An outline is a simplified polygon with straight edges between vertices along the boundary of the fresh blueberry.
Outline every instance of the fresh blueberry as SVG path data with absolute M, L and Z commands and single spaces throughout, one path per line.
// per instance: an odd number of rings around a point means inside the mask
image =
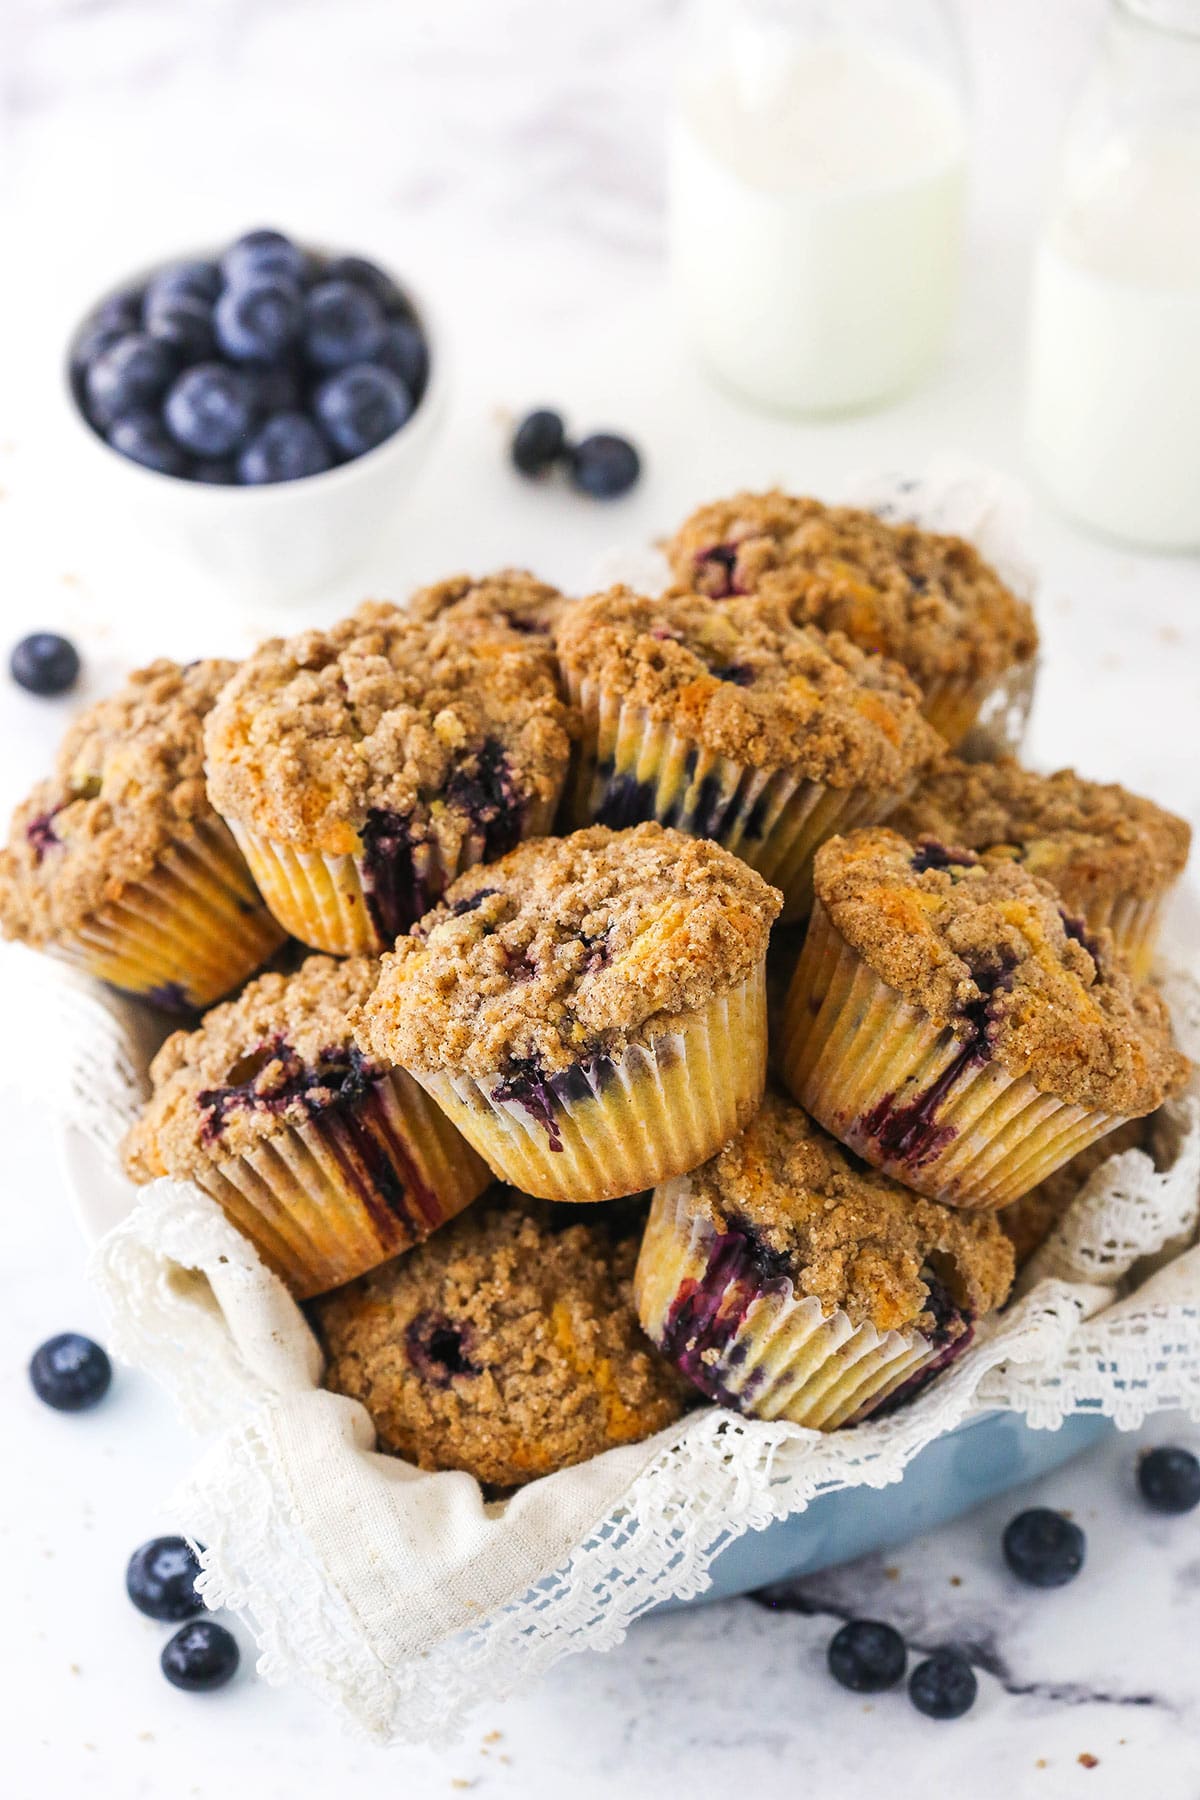
M 119 326 L 89 322 L 78 333 L 72 345 L 70 356 L 70 373 L 79 397 L 83 399 L 86 374 L 92 362 L 127 333 L 127 329 Z
M 269 418 L 241 453 L 237 466 L 239 482 L 248 485 L 266 484 L 297 479 L 320 473 L 331 466 L 332 459 L 327 445 L 316 425 L 304 414 L 297 412 L 281 412 Z
M 959 1651 L 943 1647 L 915 1667 L 909 1679 L 908 1690 L 913 1706 L 924 1715 L 934 1720 L 951 1720 L 962 1716 L 974 1705 L 978 1689 L 977 1679 L 969 1661 Z
M 107 443 L 121 455 L 157 472 L 173 476 L 184 476 L 187 472 L 187 458 L 163 426 L 157 413 L 144 410 L 126 414 L 114 421 L 106 433 Z
M 363 454 L 388 438 L 406 422 L 413 409 L 411 396 L 401 380 L 389 370 L 368 364 L 356 364 L 326 379 L 317 390 L 314 405 L 316 416 L 326 435 L 344 456 L 352 458 Z
M 211 304 L 195 296 L 180 294 L 173 297 L 147 302 L 145 313 L 145 330 L 173 350 L 181 364 L 195 363 L 212 355 L 214 346 L 213 315 Z
M 322 271 L 322 280 L 347 282 L 372 294 L 384 311 L 391 314 L 403 314 L 409 311 L 407 299 L 392 278 L 374 263 L 365 258 L 353 255 L 347 255 L 332 259 Z
M 323 280 L 311 289 L 305 300 L 304 349 L 309 361 L 320 369 L 332 371 L 369 360 L 379 352 L 385 340 L 386 320 L 382 309 L 371 293 L 348 282 Z
M 268 367 L 247 369 L 247 377 L 252 386 L 256 408 L 263 417 L 276 413 L 302 410 L 301 378 L 297 369 L 290 363 L 285 361 Z
M 112 329 L 124 333 L 139 330 L 143 309 L 143 291 L 139 288 L 129 288 L 111 296 L 97 306 L 87 321 L 87 325 Z
M 196 366 L 179 377 L 168 393 L 164 408 L 165 423 L 179 445 L 204 458 L 225 457 L 241 447 L 249 436 L 254 417 L 253 390 L 241 373 L 216 362 Z
M 607 499 L 621 496 L 635 485 L 640 475 L 640 458 L 634 446 L 622 437 L 607 433 L 597 433 L 582 440 L 572 449 L 570 464 L 571 478 L 577 488 L 595 498 Z
M 218 343 L 227 356 L 236 361 L 271 363 L 280 358 L 296 340 L 300 332 L 304 314 L 300 290 L 293 280 L 273 275 L 249 278 L 244 284 L 227 287 L 217 304 L 214 317 Z
M 892 1687 L 903 1677 L 907 1661 L 905 1644 L 898 1631 L 886 1623 L 864 1619 L 847 1622 L 835 1634 L 828 1645 L 827 1658 L 830 1671 L 840 1685 L 857 1693 L 877 1693 Z
M 1143 1497 L 1154 1510 L 1170 1514 L 1180 1514 L 1193 1510 L 1200 1502 L 1200 1462 L 1194 1454 L 1180 1447 L 1162 1446 L 1149 1451 L 1140 1460 L 1137 1473 L 1138 1484 Z
M 30 1380 L 36 1394 L 43 1402 L 57 1410 L 72 1412 L 88 1409 L 98 1403 L 105 1395 L 111 1383 L 112 1371 L 108 1356 L 98 1344 L 81 1334 L 70 1332 L 51 1337 L 36 1350 L 29 1366 Z
M 69 690 L 77 680 L 81 667 L 79 655 L 73 644 L 63 636 L 48 632 L 36 632 L 18 642 L 11 653 L 10 672 L 17 684 L 28 692 L 43 697 L 57 696 Z
M 536 476 L 545 472 L 563 455 L 566 440 L 564 421 L 559 413 L 549 409 L 539 408 L 528 413 L 517 426 L 511 445 L 511 458 L 517 469 L 525 475 Z
M 221 260 L 221 271 L 226 282 L 233 285 L 244 284 L 248 279 L 268 276 L 285 278 L 299 284 L 305 280 L 308 270 L 308 258 L 302 250 L 283 234 L 275 230 L 261 229 L 242 235 L 225 253 Z
M 161 398 L 176 372 L 177 359 L 166 345 L 146 333 L 134 332 L 126 335 L 96 356 L 88 368 L 85 380 L 85 396 L 91 417 L 102 429 L 122 415 L 154 406 Z
M 146 291 L 145 308 L 147 314 L 158 306 L 182 297 L 192 298 L 211 303 L 215 302 L 222 288 L 221 271 L 216 263 L 202 260 L 187 260 L 170 265 L 158 273 L 151 281 Z
M 200 459 L 193 463 L 190 474 L 192 480 L 203 484 L 214 485 L 236 485 L 238 479 L 236 462 L 231 459 Z
M 398 374 L 415 399 L 419 398 L 427 380 L 429 364 L 428 348 L 424 334 L 418 324 L 412 319 L 394 319 L 386 323 L 384 340 L 374 359 Z
M 162 1652 L 160 1661 L 163 1674 L 173 1686 L 191 1692 L 211 1691 L 226 1684 L 236 1672 L 240 1660 L 237 1642 L 228 1630 L 213 1620 L 201 1618 L 186 1624 L 170 1638 Z
M 145 1542 L 130 1557 L 126 1572 L 126 1591 L 134 1606 L 147 1616 L 163 1622 L 177 1623 L 203 1612 L 203 1603 L 195 1589 L 195 1582 L 202 1569 L 192 1547 L 180 1536 L 164 1536 Z
M 1018 1515 L 1010 1521 L 1003 1534 L 1003 1552 L 1010 1570 L 1021 1580 L 1032 1586 L 1045 1589 L 1060 1587 L 1074 1579 L 1084 1565 L 1086 1546 L 1085 1535 L 1080 1527 L 1060 1513 L 1049 1508 L 1032 1508 Z

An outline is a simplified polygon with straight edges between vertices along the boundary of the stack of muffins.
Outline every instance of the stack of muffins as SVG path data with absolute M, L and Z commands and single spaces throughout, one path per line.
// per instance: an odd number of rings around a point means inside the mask
M 367 1405 L 383 1447 L 427 1469 L 464 1469 L 499 1491 L 656 1432 L 702 1400 L 827 1431 L 902 1404 L 951 1362 L 1009 1293 L 1015 1260 L 1043 1239 L 1110 1143 L 1125 1148 L 1188 1075 L 1148 972 L 1163 901 L 1188 856 L 1185 824 L 1121 788 L 954 756 L 993 693 L 1031 679 L 1037 638 L 1029 610 L 966 543 L 809 500 L 768 493 L 702 507 L 670 540 L 674 585 L 658 600 L 617 589 L 574 602 L 523 573 L 442 582 L 399 607 L 371 601 L 334 627 L 264 644 L 242 664 L 153 665 L 73 725 L 51 777 L 18 809 L 0 867 L 2 928 L 158 1006 L 204 1015 L 170 1036 L 151 1066 L 152 1093 L 125 1146 L 133 1179 L 186 1178 L 206 1190 L 309 1309 L 326 1353 L 326 1386 Z M 768 1046 L 768 951 L 776 995 Z

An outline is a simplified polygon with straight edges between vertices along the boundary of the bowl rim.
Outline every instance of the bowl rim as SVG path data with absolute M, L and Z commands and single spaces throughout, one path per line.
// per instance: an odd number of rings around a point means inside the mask
M 375 263 L 403 293 L 422 329 L 427 347 L 429 368 L 424 389 L 411 414 L 394 432 L 362 455 L 311 475 L 264 484 L 221 484 L 201 482 L 148 467 L 114 449 L 87 418 L 77 396 L 71 368 L 73 349 L 91 316 L 109 301 L 135 287 L 146 286 L 156 275 L 181 262 L 200 260 L 218 262 L 224 250 L 190 248 L 161 258 L 110 283 L 92 301 L 67 336 L 60 367 L 61 391 L 78 433 L 100 453 L 106 467 L 116 466 L 154 485 L 159 493 L 179 496 L 186 492 L 205 497 L 182 503 L 203 506 L 237 496 L 236 505 L 276 505 L 299 496 L 313 497 L 318 487 L 327 495 L 380 465 L 389 451 L 394 454 L 406 439 L 410 448 L 441 409 L 445 385 L 445 346 L 440 328 L 434 325 L 425 290 L 395 272 L 376 256 L 363 252 L 341 251 L 295 238 L 300 249 L 324 258 L 355 254 Z

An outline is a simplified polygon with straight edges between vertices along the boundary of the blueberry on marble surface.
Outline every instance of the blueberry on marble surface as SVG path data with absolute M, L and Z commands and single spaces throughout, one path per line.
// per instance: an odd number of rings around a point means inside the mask
M 67 1332 L 51 1337 L 36 1350 L 29 1365 L 29 1377 L 35 1393 L 46 1404 L 58 1411 L 75 1412 L 89 1409 L 98 1403 L 108 1391 L 112 1376 L 111 1364 L 105 1351 L 91 1339 L 79 1333 Z
M 828 1646 L 827 1659 L 830 1672 L 843 1687 L 857 1693 L 878 1693 L 893 1687 L 904 1675 L 907 1658 L 905 1644 L 899 1632 L 885 1622 L 864 1619 L 847 1622 L 837 1631 Z
M 512 438 L 511 457 L 516 469 L 528 476 L 538 476 L 550 469 L 564 453 L 566 438 L 564 421 L 559 413 L 549 408 L 537 408 L 527 414 L 519 423 Z
M 1010 1521 L 1003 1534 L 1003 1553 L 1009 1568 L 1020 1580 L 1034 1587 L 1050 1589 L 1066 1585 L 1078 1575 L 1085 1561 L 1086 1539 L 1081 1527 L 1053 1509 L 1038 1507 L 1023 1512 Z
M 79 676 L 81 664 L 78 652 L 70 640 L 59 634 L 48 632 L 35 632 L 20 640 L 13 649 L 10 659 L 10 672 L 15 682 L 25 690 L 40 697 L 58 696 L 71 689 Z
M 333 460 L 328 446 L 318 427 L 305 415 L 299 412 L 279 412 L 267 420 L 242 451 L 237 462 L 237 478 L 243 485 L 262 485 L 298 479 L 320 473 L 329 468 Z
M 607 499 L 620 497 L 630 490 L 639 480 L 641 466 L 638 451 L 626 438 L 610 433 L 597 433 L 584 438 L 574 446 L 570 454 L 570 474 L 575 487 L 594 498 Z
M 164 407 L 164 419 L 170 434 L 182 448 L 205 458 L 228 456 L 246 443 L 254 418 L 254 391 L 241 373 L 216 362 L 200 364 L 181 375 L 171 388 Z
M 948 1647 L 936 1651 L 915 1667 L 909 1679 L 908 1690 L 913 1706 L 925 1716 L 935 1720 L 951 1720 L 963 1716 L 973 1705 L 977 1696 L 978 1686 L 974 1671 L 966 1657 L 958 1651 Z
M 1160 1446 L 1145 1453 L 1139 1461 L 1137 1473 L 1138 1485 L 1143 1498 L 1154 1510 L 1168 1514 L 1181 1514 L 1193 1510 L 1200 1502 L 1200 1461 L 1191 1451 L 1175 1446 Z
M 126 1591 L 134 1606 L 147 1616 L 163 1622 L 179 1623 L 203 1612 L 203 1603 L 195 1589 L 195 1582 L 201 1571 L 198 1559 L 186 1540 L 178 1536 L 162 1536 L 144 1543 L 130 1557 L 126 1572 Z
M 327 437 L 345 458 L 357 458 L 383 442 L 405 423 L 413 410 L 412 398 L 402 381 L 390 370 L 367 363 L 357 363 L 332 375 L 317 388 L 314 408 L 318 422 Z
M 189 1692 L 211 1691 L 226 1684 L 236 1672 L 240 1658 L 237 1642 L 228 1630 L 213 1620 L 200 1617 L 185 1625 L 169 1639 L 162 1652 L 160 1661 L 163 1674 L 173 1686 Z

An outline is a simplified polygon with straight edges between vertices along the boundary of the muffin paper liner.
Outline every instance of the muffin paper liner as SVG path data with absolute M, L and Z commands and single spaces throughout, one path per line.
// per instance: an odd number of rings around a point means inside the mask
M 640 1322 L 655 1346 L 708 1397 L 746 1415 L 827 1430 L 865 1417 L 901 1387 L 940 1361 L 956 1345 L 938 1346 L 915 1330 L 880 1331 L 868 1322 L 856 1326 L 840 1307 L 827 1315 L 816 1297 L 796 1294 L 790 1276 L 765 1273 L 746 1234 L 733 1228 L 723 1232 L 694 1209 L 688 1177 L 661 1185 L 655 1192 L 635 1274 L 634 1295 Z
M 1123 1122 L 1122 1116 L 1060 1100 L 1037 1089 L 1028 1077 L 1012 1077 L 997 1060 L 981 1058 L 970 1046 L 883 982 L 841 937 L 818 902 L 786 1002 L 781 1062 L 784 1079 L 793 1096 L 846 1147 L 923 1195 L 967 1210 L 997 1208 L 1021 1196 L 1088 1144 Z
M 959 756 L 968 761 L 985 761 L 1020 752 L 1032 705 L 1037 672 L 1037 658 L 1032 658 L 973 684 L 959 676 L 922 684 L 922 714 Z
M 232 834 L 220 820 L 202 821 L 166 849 L 144 880 L 123 884 L 119 898 L 102 906 L 67 940 L 52 947 L 53 955 L 123 990 L 170 1011 L 186 1012 L 206 1007 L 234 989 L 265 963 L 282 942 L 285 934 L 265 907 Z
M 271 912 L 289 934 L 315 949 L 337 955 L 374 954 L 393 947 L 396 938 L 435 904 L 452 881 L 466 869 L 489 858 L 485 832 L 468 832 L 462 839 L 457 857 L 447 859 L 436 837 L 404 846 L 403 857 L 372 872 L 360 841 L 359 851 L 334 855 L 305 850 L 260 835 L 234 819 L 229 824 Z M 552 825 L 558 795 L 549 801 L 527 804 L 520 839 L 546 834 Z
M 415 1077 L 500 1177 L 534 1197 L 589 1203 L 634 1193 L 698 1166 L 746 1124 L 762 1099 L 766 1065 L 765 972 L 762 962 L 737 988 L 718 996 L 645 1045 L 634 1045 L 616 1057 L 599 1057 L 542 1080 L 518 1084 L 498 1074 L 480 1080 L 449 1070 Z
M 1125 960 L 1135 980 L 1143 981 L 1149 976 L 1161 928 L 1166 902 L 1171 890 L 1167 889 L 1145 897 L 1123 893 L 1091 902 L 1085 912 L 1085 923 L 1092 933 L 1104 927 L 1112 932 L 1118 952 Z
M 195 1178 L 300 1299 L 334 1288 L 419 1243 L 473 1201 L 491 1181 L 486 1166 L 412 1079 L 397 1069 L 376 1082 L 354 1104 L 330 1106 L 300 1126 L 283 1126 L 245 1155 L 215 1165 Z
M 567 680 L 571 698 L 583 715 L 583 734 L 574 765 L 569 804 L 572 828 L 598 822 L 618 829 L 649 819 L 719 843 L 783 892 L 782 924 L 805 918 L 812 904 L 812 861 L 817 849 L 831 836 L 883 820 L 903 797 L 903 790 L 833 787 L 806 778 L 793 769 L 758 769 L 710 751 L 597 682 Z

